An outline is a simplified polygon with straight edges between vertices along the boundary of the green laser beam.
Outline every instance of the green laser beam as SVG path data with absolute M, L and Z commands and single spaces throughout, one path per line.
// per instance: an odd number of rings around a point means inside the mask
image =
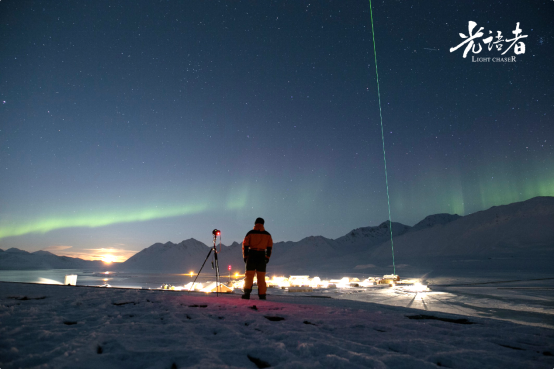
M 145 221 L 170 217 L 188 215 L 203 212 L 209 207 L 204 204 L 189 205 L 153 208 L 131 211 L 105 212 L 86 215 L 51 217 L 15 225 L 0 225 L 0 239 L 13 236 L 18 236 L 33 233 L 45 233 L 58 229 L 76 227 L 87 227 L 92 228 L 106 226 L 119 223 L 125 223 Z
M 393 242 L 392 227 L 391 212 L 389 192 L 388 182 L 388 178 L 386 162 L 386 158 L 385 145 L 383 124 L 381 104 L 380 91 L 377 62 L 376 50 L 374 32 L 374 27 L 372 13 L 372 7 L 371 0 L 369 0 L 372 31 L 374 53 L 376 72 L 377 83 L 378 97 L 380 118 L 382 139 L 383 146 L 384 162 L 387 198 L 389 219 L 389 224 L 391 244 L 393 265 L 393 274 L 395 274 L 395 270 L 394 251 Z

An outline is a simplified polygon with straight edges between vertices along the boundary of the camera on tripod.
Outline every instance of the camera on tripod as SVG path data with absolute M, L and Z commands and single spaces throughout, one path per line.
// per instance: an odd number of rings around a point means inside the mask
M 213 247 L 210 248 L 210 250 L 199 271 L 189 290 L 189 293 L 193 288 L 195 283 L 206 262 L 209 258 L 213 251 L 212 269 L 216 268 L 215 269 L 216 277 L 216 294 L 218 294 L 220 290 L 220 278 L 218 258 L 218 253 L 216 247 L 216 241 L 217 237 L 221 235 L 221 231 L 217 229 L 213 229 L 212 233 L 213 237 Z M 220 240 L 220 248 L 221 246 L 221 238 Z

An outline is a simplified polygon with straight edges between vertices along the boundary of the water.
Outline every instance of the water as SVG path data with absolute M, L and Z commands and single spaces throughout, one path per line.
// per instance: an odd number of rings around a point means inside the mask
M 108 285 L 112 287 L 154 289 L 160 288 L 163 284 L 167 284 L 175 286 L 183 286 L 195 279 L 196 275 L 184 274 L 142 273 L 129 272 L 99 271 L 72 269 L 52 269 L 50 270 L 0 270 L 0 281 L 7 282 L 35 283 L 44 284 L 64 284 L 65 275 L 77 275 L 77 285 L 94 286 L 101 286 Z M 340 273 L 331 273 L 326 276 L 319 276 L 323 279 L 339 279 L 345 276 L 353 277 L 357 277 L 361 280 L 371 275 L 359 273 L 342 274 Z M 209 270 L 205 274 L 203 271 L 195 282 L 204 284 L 215 281 L 215 275 L 213 271 Z M 230 280 L 235 280 L 235 275 L 221 274 L 220 278 L 220 282 L 227 285 Z M 313 277 L 319 275 L 311 271 L 304 274 Z M 275 275 L 270 272 L 268 276 Z M 236 278 L 242 279 L 243 275 Z
M 184 274 L 136 273 L 124 273 L 109 271 L 96 271 L 72 269 L 56 269 L 52 270 L 0 270 L 0 281 L 5 282 L 16 282 L 46 284 L 64 284 L 65 275 L 77 274 L 77 285 L 97 286 L 110 285 L 108 286 L 115 287 L 154 289 L 159 288 L 164 284 L 169 284 L 175 286 L 182 286 L 193 281 L 196 276 L 192 276 Z M 196 282 L 204 283 L 215 280 L 215 274 L 201 273 Z M 219 280 L 223 283 L 228 282 L 229 276 L 222 275 Z

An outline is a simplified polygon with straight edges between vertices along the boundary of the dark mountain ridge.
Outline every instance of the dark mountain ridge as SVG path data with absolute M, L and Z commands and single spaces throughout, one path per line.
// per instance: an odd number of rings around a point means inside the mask
M 100 270 L 105 265 L 100 261 L 91 261 L 64 256 L 59 256 L 47 251 L 43 251 L 29 252 L 15 248 L 11 248 L 4 251 L 0 250 L 0 270 L 26 270 L 31 269 L 36 270 L 59 269 L 89 269 Z

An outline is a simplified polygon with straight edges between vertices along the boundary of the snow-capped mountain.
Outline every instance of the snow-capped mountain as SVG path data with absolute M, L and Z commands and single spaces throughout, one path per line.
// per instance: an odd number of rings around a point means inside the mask
M 102 262 L 96 261 L 89 261 L 77 258 L 55 255 L 47 251 L 39 251 L 31 253 L 26 251 L 15 248 L 11 248 L 5 251 L 0 250 L 0 270 L 21 270 L 34 269 L 38 270 L 47 269 L 97 269 L 102 266 Z
M 292 274 L 297 274 L 306 271 L 312 267 L 323 268 L 332 262 L 339 252 L 341 245 L 334 240 L 319 236 L 311 236 L 296 242 L 280 242 L 274 244 L 272 256 L 270 260 L 271 270 L 280 273 L 290 270 Z
M 187 273 L 191 271 L 197 272 L 200 268 L 210 252 L 210 247 L 201 242 L 192 238 L 176 244 L 171 242 L 163 243 L 157 243 L 147 248 L 136 254 L 118 266 L 118 270 L 125 271 L 145 271 L 175 273 Z M 235 242 L 231 246 L 217 245 L 220 274 L 226 273 L 228 264 L 243 264 L 242 258 L 241 245 Z M 204 267 L 203 272 L 209 272 L 211 269 L 211 261 L 214 259 L 212 252 Z
M 207 255 L 209 248 L 204 244 L 194 239 L 189 239 L 177 244 L 170 242 L 164 244 L 157 243 L 139 252 L 120 265 L 120 268 L 127 271 L 155 271 L 166 272 L 182 271 L 187 268 L 191 260 L 195 261 Z
M 456 214 L 453 215 L 445 213 L 440 213 L 442 214 L 437 214 L 428 216 L 424 219 L 415 225 L 409 230 L 412 232 L 424 229 L 433 227 L 436 225 L 445 225 L 462 217 Z
M 547 251 L 552 255 L 554 251 L 554 197 L 538 197 L 526 201 L 495 207 L 459 218 L 445 224 L 436 223 L 433 227 L 410 232 L 393 239 L 396 257 L 405 261 L 437 257 L 456 256 L 475 258 L 496 258 L 514 256 L 523 257 Z M 381 260 L 389 258 L 390 252 L 390 241 L 382 244 L 377 248 L 364 254 L 364 258 L 371 260 Z
M 390 234 L 391 236 L 388 220 L 375 227 L 364 227 L 353 230 L 347 234 L 334 240 L 337 243 L 341 246 L 340 249 L 344 252 L 351 253 L 367 250 L 367 249 L 380 244 L 390 239 Z M 392 235 L 395 237 L 402 235 L 408 232 L 412 229 L 411 227 L 397 222 L 392 222 Z

